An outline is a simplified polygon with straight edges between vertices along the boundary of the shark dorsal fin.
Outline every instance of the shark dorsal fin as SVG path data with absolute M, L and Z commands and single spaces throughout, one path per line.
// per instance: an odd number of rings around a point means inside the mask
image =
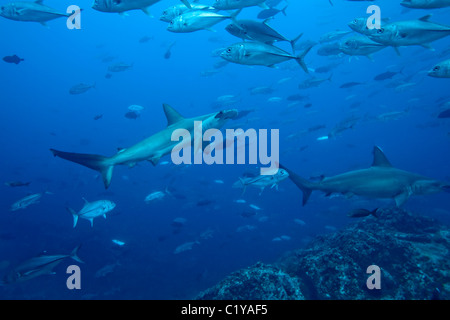
M 184 117 L 182 116 L 174 109 L 169 105 L 167 104 L 163 104 L 163 108 L 168 122 L 168 126 L 169 126 L 180 121 L 184 119 Z
M 391 163 L 389 161 L 379 146 L 375 146 L 373 152 L 374 157 L 372 165 L 372 167 L 392 167 Z

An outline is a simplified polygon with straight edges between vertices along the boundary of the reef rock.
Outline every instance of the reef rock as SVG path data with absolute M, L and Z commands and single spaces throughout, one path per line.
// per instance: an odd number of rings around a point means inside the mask
M 423 216 L 415 215 L 399 209 L 378 210 L 379 218 L 366 217 L 340 231 L 315 238 L 306 248 L 287 253 L 278 261 L 271 265 L 259 264 L 234 273 L 212 288 L 200 294 L 196 299 L 344 299 L 348 300 L 365 299 L 450 299 L 450 229 L 436 220 Z M 371 264 L 380 267 L 380 289 L 369 289 L 366 283 L 371 274 L 366 271 Z

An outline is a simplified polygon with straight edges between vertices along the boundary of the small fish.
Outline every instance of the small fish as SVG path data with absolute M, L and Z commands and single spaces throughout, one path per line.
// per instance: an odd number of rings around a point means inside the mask
M 161 200 L 166 196 L 166 192 L 162 191 L 155 191 L 146 196 L 144 200 L 147 204 L 148 203 L 155 200 Z
M 17 65 L 18 64 L 22 61 L 24 61 L 24 59 L 20 58 L 16 55 L 12 55 L 14 56 L 7 56 L 3 57 L 3 61 L 7 62 L 8 63 L 13 63 Z
M 235 203 L 244 204 L 246 203 L 246 200 L 240 199 L 236 200 L 234 200 Z
M 154 37 L 145 36 L 139 39 L 139 43 L 147 43 L 148 41 L 153 39 Z
M 350 88 L 356 86 L 364 84 L 360 82 L 348 82 L 343 84 L 339 87 L 342 88 Z
M 258 19 L 263 19 L 265 20 L 274 17 L 281 12 L 285 16 L 287 16 L 286 11 L 286 10 L 288 6 L 285 6 L 284 8 L 280 10 L 281 9 L 271 8 L 262 10 L 257 16 Z
M 109 66 L 108 69 L 109 72 L 122 72 L 132 68 L 133 66 L 133 64 L 128 64 L 121 62 L 114 64 Z
M 144 110 L 144 107 L 143 107 L 139 105 L 130 105 L 129 107 L 128 105 L 128 110 L 131 111 L 139 113 Z
M 12 181 L 8 181 L 10 182 L 5 182 L 5 185 L 11 187 L 15 187 L 28 186 L 31 182 Z
M 224 181 L 222 180 L 214 180 L 215 183 L 220 184 L 224 184 Z
M 73 228 L 75 228 L 77 224 L 79 218 L 85 219 L 90 221 L 91 227 L 93 227 L 93 220 L 98 217 L 103 216 L 106 220 L 106 213 L 111 211 L 117 206 L 114 202 L 107 200 L 98 200 L 93 202 L 89 202 L 84 198 L 85 203 L 82 209 L 78 212 L 69 207 L 66 207 L 67 211 L 72 214 L 73 218 Z
M 171 43 L 168 48 L 164 55 L 165 60 L 166 59 L 169 59 L 171 56 L 171 51 L 172 47 L 177 43 L 175 41 Z
M 255 205 L 251 204 L 248 206 L 253 209 L 258 211 L 262 209 L 261 208 Z
M 17 201 L 11 205 L 10 210 L 11 211 L 16 211 L 21 209 L 25 209 L 29 206 L 36 203 L 39 203 L 40 198 L 45 194 L 50 194 L 52 193 L 45 191 L 47 192 L 42 193 L 38 193 L 29 195 Z
M 124 246 L 125 244 L 125 242 L 119 240 L 113 239 L 112 242 L 117 245 L 120 246 Z
M 375 209 L 371 211 L 366 209 L 355 209 L 353 210 L 348 213 L 348 217 L 354 218 L 365 217 L 371 215 L 372 215 L 377 218 L 378 218 L 377 212 L 378 210 L 378 208 Z
M 99 114 L 99 115 L 94 116 L 93 120 L 94 118 L 94 120 L 98 120 L 102 118 L 103 116 L 103 114 Z
M 13 269 L 10 273 L 5 276 L 4 283 L 7 284 L 16 283 L 26 281 L 42 275 L 54 274 L 53 269 L 55 267 L 65 259 L 70 257 L 72 259 L 80 263 L 84 263 L 77 255 L 80 246 L 77 246 L 70 254 L 66 255 L 48 255 L 42 254 L 21 263 Z
M 130 111 L 126 113 L 125 114 L 124 116 L 129 119 L 136 119 L 140 117 L 140 114 L 135 111 Z
M 193 246 L 197 244 L 197 245 L 201 243 L 197 241 L 192 241 L 194 242 L 188 242 L 183 244 L 179 246 L 174 250 L 174 254 L 178 254 L 185 251 L 192 250 Z
M 448 110 L 445 110 L 439 113 L 438 118 L 450 118 L 450 109 L 446 109 Z
M 381 73 L 374 77 L 374 80 L 379 81 L 381 81 L 393 78 L 396 75 L 401 72 L 396 72 L 386 71 L 388 72 Z
M 70 87 L 69 93 L 73 95 L 85 93 L 86 92 L 92 88 L 95 88 L 95 83 L 93 84 L 80 83 L 76 85 L 74 85 L 71 89 Z

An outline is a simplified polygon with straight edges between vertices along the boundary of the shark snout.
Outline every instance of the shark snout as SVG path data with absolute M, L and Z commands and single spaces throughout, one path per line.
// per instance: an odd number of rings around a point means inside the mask
M 238 114 L 238 111 L 235 109 L 231 109 L 233 110 L 226 110 L 220 111 L 220 112 L 216 114 L 215 118 L 217 119 L 221 119 L 225 120 L 227 119 L 231 119 L 235 118 Z

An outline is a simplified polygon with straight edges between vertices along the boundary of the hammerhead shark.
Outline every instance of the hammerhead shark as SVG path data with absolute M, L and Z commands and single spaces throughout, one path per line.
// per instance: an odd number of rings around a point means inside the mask
M 74 153 L 59 151 L 54 149 L 50 149 L 53 155 L 82 165 L 101 173 L 106 190 L 110 185 L 114 166 L 119 165 L 127 165 L 132 167 L 138 162 L 147 160 L 156 166 L 162 156 L 170 154 L 175 146 L 181 142 L 171 140 L 173 132 L 178 129 L 183 129 L 188 131 L 192 136 L 196 128 L 194 122 L 198 121 L 202 121 L 202 131 L 210 128 L 219 129 L 230 119 L 236 117 L 238 113 L 235 109 L 222 111 L 196 117 L 192 118 L 183 118 L 177 111 L 167 104 L 163 104 L 163 109 L 165 113 L 168 123 L 166 128 L 128 148 L 119 150 L 115 155 L 108 157 L 99 155 Z
M 371 168 L 352 171 L 331 177 L 324 178 L 319 182 L 314 182 L 304 179 L 280 164 L 280 168 L 285 169 L 288 173 L 290 178 L 294 183 L 303 193 L 303 206 L 307 203 L 312 191 L 317 190 L 324 192 L 328 196 L 334 193 L 339 193 L 348 196 L 357 195 L 372 198 L 390 198 L 395 200 L 397 207 L 401 206 L 408 200 L 411 195 L 421 195 L 438 193 L 442 191 L 450 192 L 450 184 L 442 182 L 413 173 L 401 170 L 393 167 L 381 149 L 375 145 L 373 152 L 374 158 Z

